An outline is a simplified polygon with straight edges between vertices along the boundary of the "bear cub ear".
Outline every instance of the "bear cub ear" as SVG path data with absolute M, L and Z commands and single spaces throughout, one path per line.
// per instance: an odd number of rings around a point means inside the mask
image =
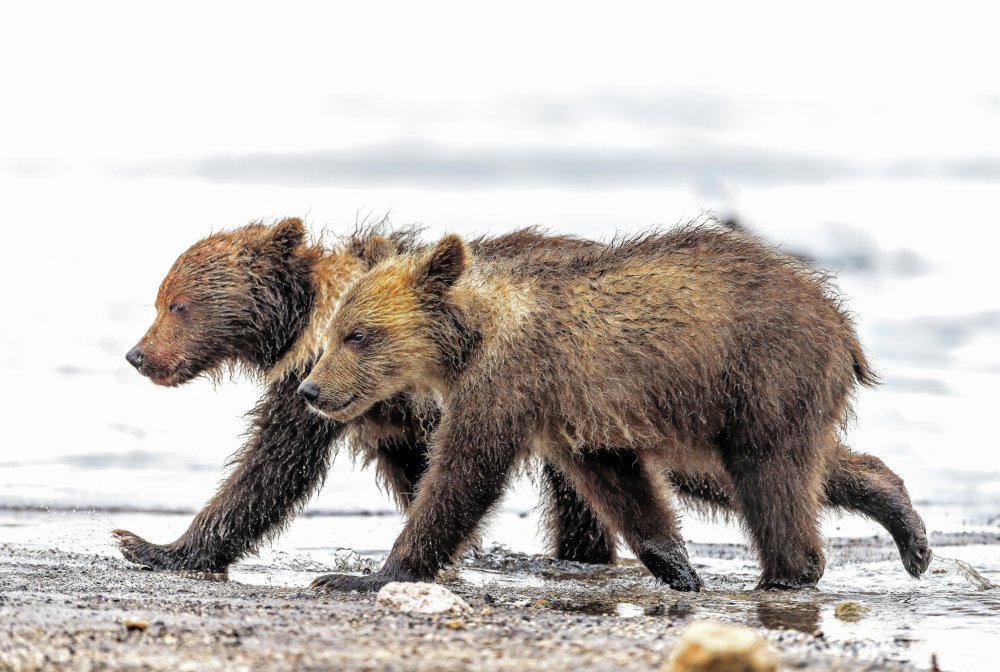
M 271 230 L 271 239 L 279 248 L 286 252 L 290 252 L 300 246 L 305 242 L 306 231 L 302 218 L 285 218 L 273 226 Z
M 427 255 L 421 267 L 418 271 L 418 282 L 432 293 L 441 294 L 453 285 L 463 275 L 470 263 L 470 253 L 467 244 L 458 235 L 450 234 L 441 239 Z
M 380 235 L 375 234 L 367 238 L 363 244 L 359 254 L 360 259 L 365 268 L 369 270 L 378 264 L 394 256 L 396 252 L 395 246 L 386 238 Z

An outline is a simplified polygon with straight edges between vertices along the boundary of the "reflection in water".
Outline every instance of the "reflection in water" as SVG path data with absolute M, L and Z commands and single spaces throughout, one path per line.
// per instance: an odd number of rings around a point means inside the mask
M 759 622 L 766 628 L 778 630 L 792 629 L 811 634 L 815 633 L 819 630 L 820 616 L 820 603 L 810 602 L 782 603 L 769 601 L 758 603 L 756 611 Z
M 229 581 L 229 576 L 228 572 L 214 572 L 196 571 L 180 570 L 182 571 L 170 572 L 172 573 L 185 578 L 203 581 L 216 582 L 225 582 Z
M 618 615 L 618 604 L 609 602 L 581 602 L 559 601 L 552 601 L 547 605 L 551 608 L 562 612 L 589 615 Z
M 640 616 L 659 616 L 674 615 L 673 611 L 668 609 L 665 604 L 659 604 L 644 606 L 628 602 L 609 602 L 599 601 L 589 602 L 551 601 L 545 605 L 555 610 L 567 613 L 590 615 L 617 616 L 623 618 L 634 618 Z
M 682 599 L 671 605 L 668 613 L 673 617 L 683 618 L 689 615 L 693 612 L 693 605 L 687 600 Z

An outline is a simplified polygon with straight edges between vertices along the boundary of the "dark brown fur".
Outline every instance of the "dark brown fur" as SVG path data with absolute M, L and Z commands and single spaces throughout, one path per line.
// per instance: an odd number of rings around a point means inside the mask
M 823 551 L 816 525 L 820 505 L 850 506 L 888 521 L 886 510 L 907 514 L 888 527 L 918 575 L 930 560 L 922 527 L 900 482 L 876 459 L 847 453 L 838 439 L 855 385 L 874 382 L 854 330 L 826 278 L 741 232 L 696 226 L 619 242 L 602 250 L 472 261 L 465 243 L 451 235 L 429 251 L 386 257 L 384 244 L 372 243 L 374 268 L 347 292 L 332 322 L 326 352 L 308 379 L 320 392 L 312 402 L 319 411 L 345 422 L 394 394 L 439 396 L 444 413 L 432 441 L 430 463 L 403 531 L 382 570 L 367 577 L 329 575 L 316 585 L 339 589 L 375 589 L 391 580 L 430 580 L 470 537 L 502 494 L 518 460 L 533 452 L 547 459 L 656 576 L 678 589 L 697 590 L 702 584 L 687 559 L 662 474 L 714 474 L 704 493 L 739 510 L 762 564 L 761 588 L 814 586 L 824 571 Z

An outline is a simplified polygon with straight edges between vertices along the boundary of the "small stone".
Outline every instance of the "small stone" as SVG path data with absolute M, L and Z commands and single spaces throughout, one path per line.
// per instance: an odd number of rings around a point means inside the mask
M 870 608 L 856 601 L 845 601 L 837 604 L 835 608 L 835 617 L 844 621 L 853 622 L 861 620 L 867 614 L 871 611 Z
M 126 617 L 123 622 L 125 627 L 128 632 L 144 632 L 148 629 L 149 625 L 147 621 L 141 619 Z
M 481 617 L 482 616 L 488 616 L 493 614 L 493 610 L 489 607 L 488 606 L 483 608 L 480 612 Z
M 460 619 L 452 619 L 445 622 L 444 624 L 446 628 L 454 630 L 460 630 L 465 629 L 466 626 L 464 621 Z
M 762 637 L 747 627 L 727 625 L 715 622 L 702 621 L 690 625 L 672 651 L 664 667 L 664 672 L 775 672 L 778 668 L 777 658 Z
M 471 607 L 462 599 L 443 586 L 432 583 L 392 582 L 383 587 L 379 592 L 376 599 L 377 605 L 409 613 L 434 614 L 450 614 L 457 615 L 471 613 Z

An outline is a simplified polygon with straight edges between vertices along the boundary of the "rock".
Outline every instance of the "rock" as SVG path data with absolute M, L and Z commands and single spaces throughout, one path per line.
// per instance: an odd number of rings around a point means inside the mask
M 664 667 L 664 672 L 775 672 L 778 668 L 777 658 L 762 638 L 749 628 L 702 621 L 688 627 L 671 653 Z
M 842 620 L 851 622 L 859 620 L 870 612 L 870 608 L 856 601 L 844 601 L 837 604 L 835 608 L 835 617 Z
M 448 614 L 459 615 L 471 612 L 471 607 L 461 598 L 457 596 L 445 587 L 432 583 L 393 582 L 384 586 L 378 593 L 376 602 L 381 606 L 409 613 L 432 614 Z
M 452 619 L 445 622 L 444 626 L 449 629 L 458 630 L 465 629 L 466 626 L 464 621 L 461 619 Z
M 149 626 L 145 620 L 134 618 L 126 617 L 123 622 L 125 627 L 128 632 L 143 632 L 147 630 Z

